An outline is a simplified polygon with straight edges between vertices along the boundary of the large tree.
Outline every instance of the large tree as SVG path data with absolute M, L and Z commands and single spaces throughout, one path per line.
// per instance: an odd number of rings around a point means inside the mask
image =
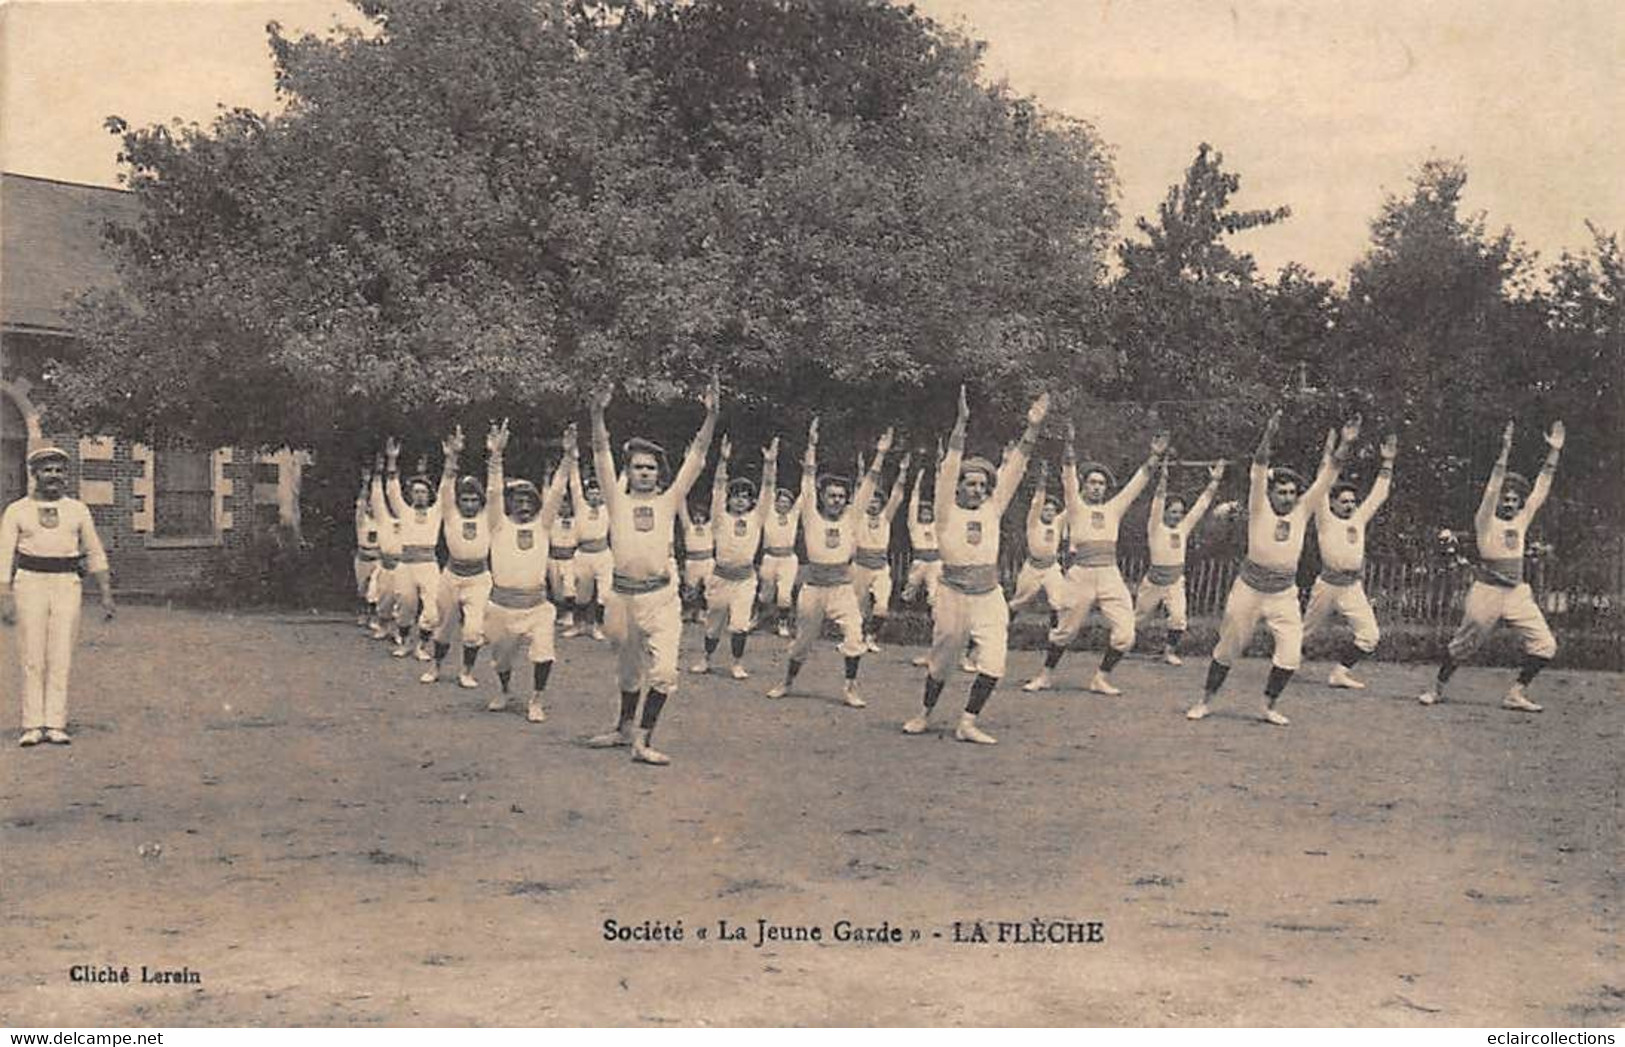
M 664 405 L 716 368 L 751 429 L 800 419 L 817 406 L 933 412 L 933 423 L 949 417 L 956 383 L 969 379 L 1015 410 L 1034 383 L 1091 345 L 1081 306 L 1096 290 L 1111 212 L 1112 171 L 1094 131 L 979 80 L 979 46 L 909 10 L 870 0 L 587 5 L 556 0 L 366 0 L 366 28 L 324 38 L 271 33 L 281 113 L 226 112 L 210 128 L 132 128 L 113 122 L 146 219 L 122 236 L 125 293 L 92 301 L 83 316 L 91 350 L 59 373 L 84 425 L 151 438 L 303 445 L 344 461 L 388 427 L 444 424 L 462 412 L 572 411 L 585 385 L 617 374 L 658 429 Z

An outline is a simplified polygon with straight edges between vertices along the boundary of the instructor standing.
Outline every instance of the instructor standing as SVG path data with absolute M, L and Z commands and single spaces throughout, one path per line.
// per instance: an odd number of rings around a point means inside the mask
M 104 614 L 111 619 L 114 609 L 107 558 L 87 505 L 66 495 L 69 456 L 59 448 L 45 445 L 28 455 L 27 466 L 34 479 L 34 492 L 8 506 L 0 518 L 0 622 L 18 625 L 23 681 L 21 746 L 30 747 L 44 741 L 65 745 L 72 741 L 67 731 L 67 690 L 72 653 L 82 600 L 82 573 L 88 573 L 98 582 Z

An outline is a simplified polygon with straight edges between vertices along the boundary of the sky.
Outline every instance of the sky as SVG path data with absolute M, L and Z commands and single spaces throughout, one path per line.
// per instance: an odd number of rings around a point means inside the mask
M 1269 271 L 1296 260 L 1323 276 L 1340 278 L 1367 247 L 1370 223 L 1387 193 L 1405 193 L 1410 177 L 1428 157 L 1460 158 L 1468 165 L 1468 208 L 1485 211 L 1491 229 L 1509 226 L 1545 259 L 1588 246 L 1587 218 L 1609 232 L 1625 230 L 1625 142 L 1617 116 L 1625 91 L 1625 5 L 1611 0 L 1101 0 L 915 0 L 918 10 L 987 42 L 985 73 L 1053 110 L 1092 122 L 1114 151 L 1126 235 L 1137 215 L 1150 214 L 1205 140 L 1224 153 L 1226 167 L 1242 176 L 1241 208 L 1291 206 L 1291 220 L 1235 239 Z M 102 128 L 111 113 L 138 125 L 172 120 L 208 122 L 220 104 L 266 110 L 275 104 L 264 24 L 274 18 L 290 30 L 322 31 L 352 12 L 339 0 L 23 1 L 0 6 L 0 166 L 9 171 L 98 184 L 117 184 L 117 141 Z

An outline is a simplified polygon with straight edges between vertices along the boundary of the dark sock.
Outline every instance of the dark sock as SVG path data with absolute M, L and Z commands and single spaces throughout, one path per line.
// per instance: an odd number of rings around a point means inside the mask
M 847 656 L 845 659 L 845 680 L 852 681 L 856 679 L 860 662 L 860 656 Z
M 1109 673 L 1120 662 L 1124 655 L 1124 653 L 1113 648 L 1108 648 L 1104 654 L 1100 666 L 1101 673 Z
M 1012 606 L 1008 608 L 1007 619 L 1007 623 L 1014 623 L 1018 614 L 1018 609 Z
M 497 674 L 502 693 L 507 694 L 510 689 L 510 683 L 512 674 L 511 670 L 499 670 Z
M 887 623 L 887 616 L 883 615 L 878 615 L 872 618 L 870 632 L 870 638 L 878 642 Z
M 714 653 L 719 645 L 720 637 L 707 635 L 704 639 L 704 649 L 708 658 Z
M 1522 664 L 1517 679 L 1517 683 L 1525 685 L 1531 683 L 1538 674 L 1550 663 L 1551 659 L 1535 655 L 1526 655 Z
M 533 690 L 537 692 L 545 691 L 553 664 L 551 660 L 532 664 L 533 686 Z
M 924 685 L 923 706 L 925 710 L 930 711 L 935 707 L 945 686 L 945 681 L 940 681 L 928 675 Z
M 745 652 L 747 643 L 748 633 L 744 632 L 735 632 L 730 634 L 730 650 L 734 659 L 737 660 L 741 658 Z
M 477 656 L 481 646 L 477 644 L 472 645 L 464 643 L 462 650 L 462 661 L 463 667 L 466 672 L 471 672 L 476 664 Z
M 620 695 L 621 701 L 618 725 L 624 727 L 632 722 L 637 714 L 638 703 L 640 695 L 638 691 L 622 691 Z
M 1229 666 L 1215 661 L 1210 662 L 1204 687 L 1205 694 L 1210 696 L 1216 694 L 1222 686 L 1230 670 Z
M 1272 709 L 1275 703 L 1294 674 L 1295 670 L 1272 666 L 1267 681 L 1264 693 L 1269 700 L 1269 704 Z
M 1167 631 L 1165 642 L 1165 649 L 1169 651 L 1176 651 L 1179 643 L 1183 636 L 1184 630 L 1171 629 Z
M 1064 648 L 1050 643 L 1048 647 L 1044 664 L 1046 669 L 1052 669 L 1058 666 L 1064 655 Z
M 433 646 L 434 660 L 437 665 L 443 661 L 450 649 L 450 643 L 436 641 Z
M 1437 683 L 1441 686 L 1447 683 L 1457 669 L 1457 665 L 1452 655 L 1447 651 L 1444 655 L 1437 673 Z
M 1058 627 L 1059 621 L 1059 616 L 1058 611 L 1051 609 L 1048 617 L 1050 630 Z
M 785 684 L 787 687 L 791 685 L 801 670 L 803 662 L 794 659 L 790 659 L 787 664 L 786 671 Z
M 419 643 L 431 642 L 433 634 L 431 629 L 419 628 Z M 449 650 L 449 643 L 446 648 Z
M 652 731 L 656 725 L 662 709 L 667 699 L 667 695 L 651 688 L 645 698 L 639 727 L 647 731 Z
M 397 633 L 400 644 L 404 645 L 408 643 L 410 639 L 411 629 L 411 625 L 403 625 L 397 627 Z
M 980 713 L 991 696 L 998 680 L 994 677 L 979 672 L 971 686 L 969 699 L 966 708 L 966 712 L 975 715 Z
M 1350 641 L 1345 648 L 1339 663 L 1346 669 L 1351 669 L 1359 663 L 1368 653 Z
M 573 622 L 577 607 L 575 601 L 571 598 L 565 598 L 561 603 L 563 613 L 571 617 Z

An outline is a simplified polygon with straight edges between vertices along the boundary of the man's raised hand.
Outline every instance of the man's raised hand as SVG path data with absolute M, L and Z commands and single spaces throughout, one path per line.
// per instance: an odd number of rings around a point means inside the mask
M 962 383 L 959 387 L 957 405 L 957 421 L 961 423 L 968 422 L 970 414 L 966 386 Z
M 1509 451 L 1512 444 L 1515 431 L 1515 422 L 1509 419 L 1503 431 L 1501 444 L 1503 452 Z
M 1391 461 L 1397 456 L 1398 444 L 1397 434 L 1390 434 L 1386 435 L 1380 447 L 1380 453 L 1382 458 L 1386 461 Z
M 1546 442 L 1552 451 L 1560 451 L 1564 445 L 1566 437 L 1566 430 L 1563 422 L 1559 420 L 1554 422 L 1545 436 Z
M 1347 421 L 1343 425 L 1341 429 L 1341 438 L 1344 443 L 1351 443 L 1357 439 L 1361 429 L 1362 419 L 1359 414 L 1355 414 Z
M 1154 456 L 1160 456 L 1164 454 L 1168 451 L 1170 444 L 1170 434 L 1164 430 L 1155 434 L 1150 443 L 1150 453 Z
M 723 462 L 728 462 L 731 458 L 732 449 L 731 440 L 728 434 L 724 434 L 721 439 L 719 445 L 719 460 Z
M 720 402 L 720 379 L 718 373 L 713 371 L 701 399 L 702 403 L 709 414 L 717 413 Z
M 879 439 L 876 446 L 877 454 L 882 455 L 886 454 L 892 446 L 895 436 L 894 429 L 889 426 Z
M 1050 405 L 1050 397 L 1047 390 L 1038 396 L 1029 408 L 1027 415 L 1027 423 L 1030 429 L 1040 426 L 1048 413 Z
M 1226 468 L 1226 463 L 1222 460 L 1218 460 L 1211 465 L 1208 470 L 1211 483 L 1216 483 L 1221 480 Z

